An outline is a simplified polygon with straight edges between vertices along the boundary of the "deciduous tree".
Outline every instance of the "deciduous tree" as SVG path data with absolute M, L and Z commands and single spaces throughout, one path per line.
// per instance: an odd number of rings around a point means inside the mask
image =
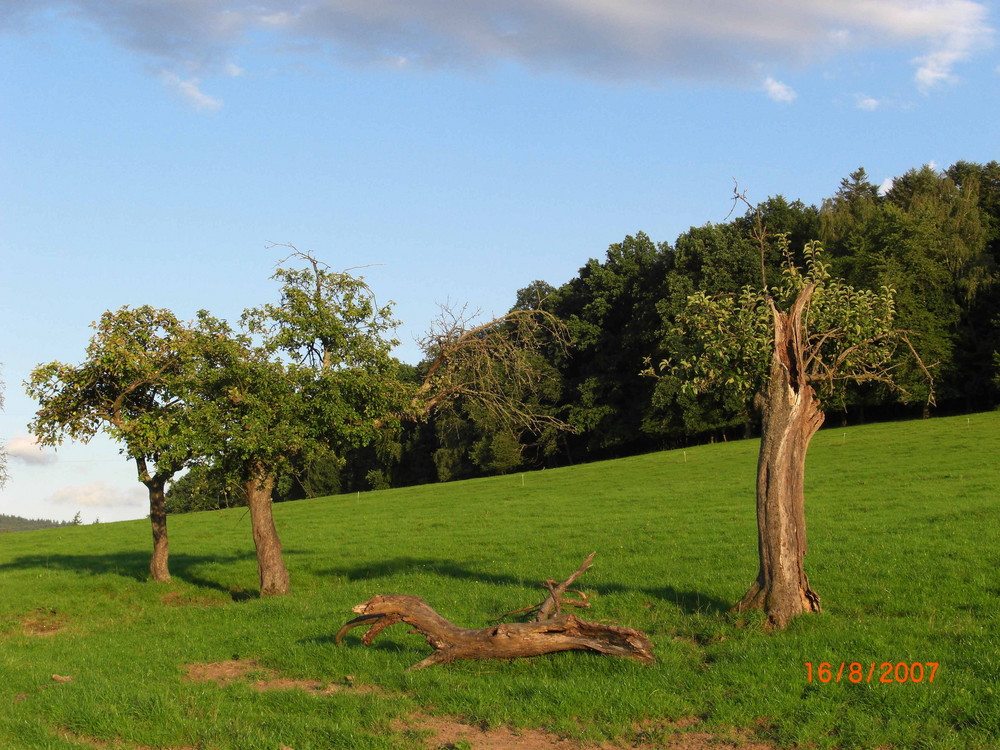
M 56 361 L 35 367 L 26 386 L 28 394 L 37 400 L 40 407 L 29 427 L 42 445 L 56 446 L 68 439 L 88 442 L 101 430 L 123 446 L 122 453 L 135 462 L 138 478 L 148 489 L 153 544 L 150 571 L 154 581 L 169 581 L 167 518 L 164 491 L 166 482 L 203 452 L 204 415 L 187 395 L 197 374 L 192 369 L 202 356 L 200 347 L 211 339 L 200 326 L 209 320 L 206 316 L 196 325 L 181 323 L 171 311 L 145 306 L 105 312 L 92 326 L 95 331 L 88 345 L 84 362 L 75 366 Z
M 445 404 L 463 400 L 485 411 L 493 421 L 512 429 L 535 430 L 560 423 L 553 415 L 531 408 L 531 395 L 544 379 L 536 351 L 561 330 L 553 317 L 541 311 L 517 311 L 487 323 L 470 325 L 468 316 L 445 309 L 440 322 L 424 341 L 428 362 L 422 382 L 414 383 L 391 353 L 395 325 L 391 304 L 381 304 L 363 278 L 348 271 L 336 272 L 310 254 L 290 248 L 300 267 L 279 267 L 273 277 L 280 282 L 280 301 L 246 311 L 242 321 L 247 335 L 220 334 L 215 368 L 206 368 L 202 377 L 202 399 L 215 405 L 217 451 L 232 473 L 241 478 L 250 508 L 262 595 L 284 594 L 290 586 L 272 510 L 272 495 L 278 475 L 328 452 L 338 455 L 371 442 L 380 431 L 397 426 L 401 421 L 426 419 Z
M 897 350 L 902 346 L 912 353 L 905 336 L 894 327 L 895 308 L 892 289 L 885 288 L 877 292 L 856 289 L 833 278 L 817 242 L 804 247 L 805 269 L 798 268 L 792 261 L 786 238 L 778 244 L 788 261 L 779 284 L 759 288 L 745 287 L 741 293 L 715 296 L 700 291 L 689 298 L 687 307 L 678 320 L 678 330 L 695 344 L 688 359 L 662 362 L 660 368 L 682 378 L 692 392 L 725 388 L 761 411 L 762 429 L 756 488 L 759 562 L 757 578 L 737 606 L 737 610 L 764 609 L 772 626 L 782 628 L 797 614 L 820 611 L 820 598 L 810 586 L 803 564 L 806 548 L 804 477 L 806 453 L 811 439 L 824 420 L 823 404 L 837 397 L 846 382 L 875 382 L 892 385 Z M 759 236 L 762 253 L 766 241 L 762 230 Z
M 303 267 L 279 267 L 272 278 L 280 282 L 280 302 L 248 310 L 243 315 L 244 334 L 221 330 L 211 365 L 204 370 L 197 392 L 205 402 L 214 404 L 216 416 L 212 440 L 221 465 L 243 485 L 249 508 L 257 557 L 261 596 L 278 595 L 289 591 L 289 577 L 272 511 L 272 496 L 278 477 L 330 451 L 338 452 L 370 441 L 384 416 L 399 411 L 404 392 L 395 373 L 396 363 L 389 353 L 395 342 L 389 335 L 396 324 L 391 315 L 391 305 L 380 305 L 364 279 L 347 272 L 336 272 L 310 255 L 293 249 L 290 259 L 304 262 Z

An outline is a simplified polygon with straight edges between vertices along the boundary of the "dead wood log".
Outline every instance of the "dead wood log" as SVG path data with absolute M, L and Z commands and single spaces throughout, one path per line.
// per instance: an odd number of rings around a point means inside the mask
M 562 598 L 571 583 L 589 567 L 593 553 L 572 576 L 559 585 L 550 579 L 545 585 L 551 593 L 540 606 L 533 622 L 503 623 L 480 629 L 469 629 L 457 626 L 440 615 L 422 598 L 410 595 L 378 595 L 352 608 L 359 616 L 346 623 L 337 634 L 335 640 L 341 646 L 344 635 L 351 629 L 363 625 L 371 625 L 361 640 L 368 646 L 381 631 L 395 624 L 405 623 L 424 636 L 428 645 L 435 649 L 433 653 L 409 669 L 418 669 L 459 659 L 508 659 L 526 657 L 571 650 L 587 650 L 636 660 L 645 663 L 653 662 L 652 644 L 644 634 L 637 630 L 612 624 L 589 622 L 559 611 L 559 606 L 568 604 Z M 585 607 L 587 598 L 581 594 Z
M 579 590 L 568 588 L 577 578 L 589 569 L 596 553 L 591 553 L 574 573 L 564 581 L 558 584 L 551 578 L 540 584 L 549 591 L 549 595 L 540 603 L 508 612 L 496 618 L 491 622 L 500 622 L 513 615 L 517 615 L 526 613 L 533 622 L 540 622 L 549 619 L 554 615 L 560 613 L 562 607 L 590 608 L 590 603 L 586 594 Z M 566 598 L 567 593 L 575 594 L 577 598 Z
M 557 614 L 542 622 L 506 623 L 479 629 L 462 628 L 446 620 L 421 598 L 410 595 L 377 595 L 352 609 L 361 616 L 348 621 L 336 635 L 336 643 L 340 645 L 345 634 L 352 628 L 368 624 L 372 625 L 361 639 L 368 646 L 380 632 L 394 624 L 405 623 L 424 636 L 428 645 L 435 649 L 434 653 L 411 667 L 417 669 L 458 659 L 512 659 L 570 650 L 586 650 L 633 659 L 646 663 L 654 661 L 651 644 L 644 634 L 633 629 L 614 625 L 584 621 L 570 614 Z

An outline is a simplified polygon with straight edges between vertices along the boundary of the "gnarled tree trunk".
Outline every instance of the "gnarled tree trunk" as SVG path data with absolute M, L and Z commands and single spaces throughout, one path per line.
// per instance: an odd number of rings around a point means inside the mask
M 257 557 L 261 596 L 281 595 L 289 592 L 289 575 L 282 558 L 282 546 L 274 523 L 272 509 L 272 493 L 276 479 L 258 463 L 251 467 L 245 486 L 251 518 L 252 528 Z
M 147 488 L 149 500 L 149 515 L 152 529 L 153 547 L 150 564 L 150 572 L 153 580 L 159 582 L 167 582 L 171 579 L 168 566 L 169 550 L 167 527 L 167 517 L 164 487 L 167 481 L 173 474 L 159 471 L 151 476 L 145 457 L 135 457 L 138 478 Z
M 146 483 L 149 496 L 150 520 L 152 529 L 153 549 L 150 565 L 151 576 L 154 581 L 163 582 L 171 581 L 168 565 L 169 549 L 167 526 L 167 517 L 164 487 L 166 480 L 158 475 Z
M 775 326 L 775 343 L 768 384 L 758 401 L 762 414 L 762 433 L 756 486 L 759 556 L 759 569 L 756 581 L 734 609 L 740 610 L 763 609 L 773 627 L 783 629 L 792 618 L 803 612 L 820 612 L 819 597 L 810 587 L 803 565 L 806 548 L 806 530 L 804 508 L 804 471 L 808 444 L 825 419 L 813 390 L 806 380 L 803 344 L 802 314 L 815 288 L 809 285 L 804 288 L 788 313 L 781 312 L 771 303 Z

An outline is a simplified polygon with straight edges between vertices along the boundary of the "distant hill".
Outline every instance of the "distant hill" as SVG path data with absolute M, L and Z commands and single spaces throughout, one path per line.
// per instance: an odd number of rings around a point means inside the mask
M 16 516 L 0 514 L 0 533 L 5 533 L 34 530 L 46 528 L 51 528 L 75 525 L 72 521 L 63 522 L 40 519 L 28 519 Z

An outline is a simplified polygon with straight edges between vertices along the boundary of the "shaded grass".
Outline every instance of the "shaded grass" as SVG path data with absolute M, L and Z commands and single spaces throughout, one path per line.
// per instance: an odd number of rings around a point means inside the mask
M 172 584 L 147 583 L 149 524 L 134 522 L 29 532 L 0 538 L 0 706 L 0 747 L 81 747 L 58 733 L 156 747 L 247 748 L 418 747 L 413 735 L 394 729 L 393 719 L 419 709 L 485 724 L 542 727 L 584 738 L 634 741 L 645 728 L 696 716 L 698 732 L 742 727 L 782 747 L 993 748 L 1000 734 L 999 516 L 997 448 L 1000 414 L 821 431 L 814 439 L 807 470 L 810 581 L 823 598 L 824 614 L 797 619 L 783 634 L 767 635 L 756 618 L 728 615 L 757 572 L 753 492 L 757 442 L 746 441 L 520 475 L 282 504 L 274 508 L 293 582 L 290 596 L 259 600 L 249 523 L 243 508 L 170 517 Z M 455 623 L 480 628 L 492 617 L 542 599 L 541 579 L 566 577 L 594 549 L 595 565 L 578 583 L 593 596 L 592 619 L 612 619 L 650 634 L 659 660 L 651 667 L 591 654 L 563 654 L 511 662 L 461 662 L 413 673 L 405 669 L 429 653 L 421 638 L 394 627 L 366 649 L 352 632 L 342 649 L 331 638 L 357 604 L 380 592 L 419 594 Z M 245 684 L 195 684 L 183 679 L 183 664 L 251 658 L 286 677 L 381 686 L 380 693 L 346 691 L 323 697 L 301 691 L 258 693 Z M 934 684 L 808 683 L 805 662 L 939 662 Z M 41 620 L 55 631 L 36 635 L 26 623 Z M 73 676 L 73 682 L 54 683 L 51 674 Z

